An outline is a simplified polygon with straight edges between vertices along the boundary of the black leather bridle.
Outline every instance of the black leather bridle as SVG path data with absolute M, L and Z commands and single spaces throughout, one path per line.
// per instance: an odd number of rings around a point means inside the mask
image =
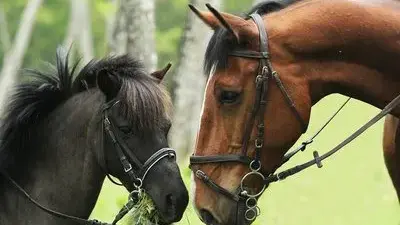
M 193 171 L 196 177 L 217 193 L 219 193 L 236 202 L 236 225 L 240 225 L 249 222 L 254 221 L 259 214 L 260 210 L 257 205 L 257 199 L 271 183 L 283 180 L 288 177 L 298 173 L 316 164 L 320 169 L 323 161 L 338 151 L 357 137 L 400 104 L 400 95 L 391 101 L 383 110 L 355 132 L 331 150 L 321 156 L 316 150 L 313 153 L 314 158 L 307 162 L 293 167 L 278 173 L 274 174 L 274 172 L 300 151 L 304 151 L 308 145 L 312 143 L 314 139 L 349 101 L 350 97 L 311 139 L 302 143 L 300 147 L 286 154 L 279 165 L 267 172 L 261 170 L 261 153 L 264 143 L 264 115 L 267 104 L 268 84 L 269 80 L 274 80 L 282 93 L 287 103 L 294 115 L 301 125 L 303 133 L 307 130 L 307 125 L 296 108 L 293 101 L 283 85 L 277 73 L 273 68 L 270 59 L 268 44 L 268 37 L 262 16 L 254 12 L 250 17 L 258 27 L 260 40 L 260 51 L 238 50 L 234 50 L 229 54 L 232 56 L 255 59 L 259 59 L 259 70 L 255 80 L 256 92 L 256 97 L 254 105 L 244 133 L 242 149 L 242 154 L 218 155 L 203 156 L 193 155 L 190 158 L 190 167 Z M 195 167 L 194 165 L 216 163 L 225 163 L 227 162 L 237 162 L 249 166 L 250 171 L 241 180 L 240 186 L 234 193 L 222 187 L 216 183 L 203 171 Z M 257 134 L 255 141 L 255 150 L 254 157 L 249 157 L 247 153 L 248 142 L 256 119 L 258 119 Z M 260 179 L 264 182 L 261 190 L 255 193 L 246 187 L 246 183 L 251 177 Z
M 159 150 L 152 155 L 143 163 L 137 158 L 122 139 L 117 135 L 116 128 L 113 124 L 112 120 L 109 116 L 108 110 L 120 102 L 115 100 L 114 100 L 105 104 L 102 110 L 103 135 L 107 135 L 113 144 L 124 171 L 128 176 L 133 184 L 134 190 L 129 195 L 128 201 L 119 212 L 116 216 L 112 224 L 106 223 L 96 220 L 88 220 L 64 214 L 50 209 L 44 206 L 31 197 L 23 188 L 4 171 L 0 171 L 3 176 L 8 179 L 13 186 L 31 202 L 36 206 L 48 214 L 61 218 L 69 220 L 82 225 L 115 225 L 120 220 L 135 206 L 138 201 L 140 196 L 143 192 L 143 182 L 150 170 L 162 159 L 166 157 L 176 157 L 176 153 L 174 149 L 170 148 L 163 148 Z M 107 177 L 114 183 L 118 185 L 122 185 L 115 182 L 110 176 L 106 168 L 103 168 L 106 172 Z M 99 165 L 106 165 L 102 163 Z

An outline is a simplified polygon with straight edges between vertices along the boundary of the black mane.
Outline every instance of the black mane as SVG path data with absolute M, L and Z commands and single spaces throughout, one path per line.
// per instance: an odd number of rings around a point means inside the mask
M 224 28 L 218 28 L 214 33 L 210 40 L 206 50 L 204 62 L 204 73 L 208 76 L 214 67 L 218 70 L 227 68 L 227 64 L 229 52 L 237 46 L 229 36 L 228 31 Z M 258 14 L 263 15 L 282 9 L 297 1 L 295 0 L 267 0 L 256 5 L 248 12 L 241 17 L 245 19 L 250 19 L 250 15 L 257 12 Z
M 24 152 L 29 148 L 31 132 L 34 132 L 35 126 L 59 106 L 74 95 L 92 88 L 97 88 L 96 76 L 98 71 L 105 70 L 110 74 L 117 76 L 121 83 L 121 89 L 118 96 L 122 102 L 121 106 L 125 108 L 125 112 L 134 123 L 137 129 L 153 129 L 155 122 L 165 117 L 166 103 L 169 103 L 166 94 L 146 72 L 143 65 L 138 61 L 126 55 L 104 58 L 100 60 L 93 60 L 86 65 L 75 75 L 78 63 L 74 63 L 71 67 L 69 64 L 68 57 L 68 52 L 62 48 L 58 48 L 56 55 L 56 65 L 50 65 L 50 72 L 46 72 L 35 70 L 27 70 L 31 76 L 27 76 L 29 80 L 14 87 L 14 91 L 5 109 L 0 130 L 0 170 L 4 169 L 13 163 L 17 157 L 23 157 Z

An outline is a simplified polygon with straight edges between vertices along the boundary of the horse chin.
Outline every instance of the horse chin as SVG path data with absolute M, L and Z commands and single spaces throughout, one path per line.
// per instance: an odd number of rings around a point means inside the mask
M 200 212 L 202 219 L 203 222 L 208 225 L 230 225 L 234 224 L 249 225 L 253 223 L 255 221 L 250 221 L 246 220 L 244 214 L 243 216 L 239 216 L 239 221 L 237 221 L 238 215 L 237 217 L 238 210 L 237 212 L 238 207 L 237 203 L 229 199 L 225 198 L 220 198 L 216 205 L 218 206 L 216 210 L 212 213 L 208 213 L 207 217 L 206 213 L 202 213 Z

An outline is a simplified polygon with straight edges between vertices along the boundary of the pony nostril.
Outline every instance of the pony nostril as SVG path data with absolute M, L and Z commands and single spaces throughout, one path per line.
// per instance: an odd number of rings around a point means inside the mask
M 211 225 L 217 225 L 218 223 L 214 217 L 208 210 L 202 209 L 200 211 L 201 220 L 205 223 Z
M 174 207 L 176 203 L 176 199 L 173 194 L 168 194 L 166 197 L 166 201 L 167 205 L 171 206 L 169 207 Z

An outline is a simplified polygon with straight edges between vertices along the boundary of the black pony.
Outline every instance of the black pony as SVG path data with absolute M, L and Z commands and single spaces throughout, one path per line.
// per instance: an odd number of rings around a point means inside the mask
M 150 76 L 139 62 L 126 55 L 91 61 L 75 76 L 77 64 L 70 66 L 68 62 L 68 52 L 57 48 L 56 66 L 51 66 L 49 73 L 30 69 L 29 81 L 17 86 L 6 107 L 0 132 L 0 225 L 19 224 L 77 224 L 67 219 L 59 218 L 40 209 L 22 193 L 22 189 L 43 206 L 62 213 L 83 218 L 88 218 L 94 206 L 106 175 L 116 176 L 130 192 L 143 188 L 152 199 L 157 209 L 162 224 L 180 221 L 188 203 L 188 193 L 175 160 L 173 150 L 168 148 L 167 136 L 170 126 L 170 104 L 169 96 L 159 83 L 169 68 L 155 72 Z M 147 179 L 141 180 L 145 175 Z

